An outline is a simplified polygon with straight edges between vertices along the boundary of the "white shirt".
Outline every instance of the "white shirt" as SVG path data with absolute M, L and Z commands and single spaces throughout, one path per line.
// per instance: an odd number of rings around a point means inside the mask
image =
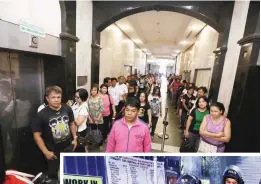
M 118 105 L 121 98 L 121 95 L 119 87 L 115 86 L 115 87 L 110 86 L 108 90 L 108 92 L 113 99 L 114 105 L 117 106 Z
M 38 113 L 46 107 L 46 106 L 47 105 L 44 104 L 40 105 L 37 112 L 38 112 Z
M 87 102 L 82 103 L 79 107 L 79 104 L 76 103 L 71 107 L 73 111 L 74 115 L 74 117 L 75 119 L 79 117 L 80 116 L 86 116 L 86 117 L 83 123 L 79 126 L 78 127 L 77 132 L 81 132 L 87 128 L 87 124 L 86 126 L 88 115 L 89 115 L 88 111 L 88 107 Z
M 131 129 L 133 125 L 128 125 L 129 131 Z
M 120 101 L 123 100 L 122 95 L 127 94 L 128 93 L 128 89 L 126 85 L 125 84 L 121 84 L 121 86 L 118 82 L 116 85 L 119 89 L 120 95 L 121 93 Z

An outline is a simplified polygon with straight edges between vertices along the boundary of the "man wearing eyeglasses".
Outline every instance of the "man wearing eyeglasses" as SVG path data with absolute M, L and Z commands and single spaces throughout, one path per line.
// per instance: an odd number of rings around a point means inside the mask
M 45 156 L 47 160 L 48 166 L 48 174 L 50 178 L 58 178 L 59 162 L 60 152 L 70 152 L 74 151 L 77 145 L 76 127 L 74 121 L 74 116 L 71 107 L 61 104 L 62 94 L 62 89 L 57 86 L 52 86 L 46 88 L 46 99 L 49 105 L 38 113 L 36 118 L 32 125 L 33 135 L 34 133 L 34 139 L 39 148 Z

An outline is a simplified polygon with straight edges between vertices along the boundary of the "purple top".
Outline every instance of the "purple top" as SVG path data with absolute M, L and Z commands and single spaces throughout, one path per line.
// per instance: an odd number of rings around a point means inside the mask
M 226 120 L 228 119 L 224 118 L 220 123 L 216 124 L 215 124 L 212 122 L 211 115 L 206 115 L 207 124 L 206 125 L 206 130 L 210 133 L 217 133 L 215 134 L 222 132 L 224 132 L 224 128 L 226 124 L 227 121 Z M 224 142 L 213 140 L 213 139 L 208 137 L 202 136 L 202 137 L 206 142 L 211 144 L 213 145 L 217 145 L 218 147 L 217 152 L 224 152 L 225 148 Z

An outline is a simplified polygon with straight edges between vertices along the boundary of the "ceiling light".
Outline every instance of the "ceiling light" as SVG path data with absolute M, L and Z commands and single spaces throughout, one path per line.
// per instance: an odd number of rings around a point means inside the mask
M 185 39 L 184 41 L 179 42 L 182 44 L 187 44 L 188 43 Z
M 177 53 L 182 52 L 180 50 L 176 50 L 173 52 Z
M 199 26 L 195 26 L 195 25 L 191 27 L 191 30 L 196 31 L 198 31 L 202 28 Z
M 142 43 L 142 41 L 138 39 L 137 39 L 132 40 L 136 43 Z
M 192 9 L 193 6 L 182 6 L 187 9 Z

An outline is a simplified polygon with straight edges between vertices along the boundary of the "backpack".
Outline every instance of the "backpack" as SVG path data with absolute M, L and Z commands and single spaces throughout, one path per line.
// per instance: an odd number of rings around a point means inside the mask
M 157 116 L 160 112 L 159 100 L 156 98 L 152 98 L 154 99 L 149 102 L 151 108 L 152 114 L 152 116 Z

